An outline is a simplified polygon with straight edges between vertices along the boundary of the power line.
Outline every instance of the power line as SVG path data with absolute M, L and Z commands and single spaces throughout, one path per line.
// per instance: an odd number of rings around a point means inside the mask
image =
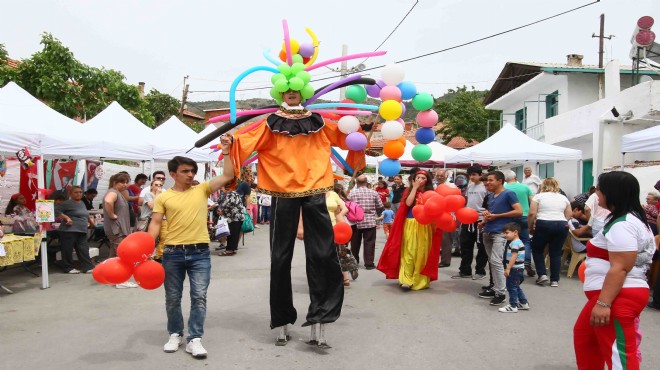
M 398 61 L 394 63 L 403 63 L 441 53 L 476 43 L 496 37 L 538 24 L 563 15 L 567 14 L 598 3 L 601 0 L 597 0 L 590 3 L 586 4 L 558 13 L 551 16 L 509 29 L 477 39 L 442 49 L 412 57 Z M 258 90 L 269 89 L 273 86 L 264 86 L 262 87 L 257 87 L 241 89 L 237 89 L 236 91 L 251 91 Z M 347 75 L 369 71 L 385 67 L 385 65 L 381 65 L 379 66 L 367 68 L 362 71 L 348 72 Z M 337 76 L 328 77 L 312 80 L 311 82 L 321 81 L 331 79 L 337 78 Z M 228 93 L 230 90 L 219 90 L 215 91 L 197 91 L 200 92 L 209 92 Z
M 410 9 L 404 16 L 401 20 L 390 33 L 378 46 L 374 51 L 378 51 L 385 43 L 395 32 L 408 16 L 417 5 L 420 2 L 417 0 L 412 6 Z M 363 63 L 369 59 L 369 57 L 367 57 L 360 63 Z

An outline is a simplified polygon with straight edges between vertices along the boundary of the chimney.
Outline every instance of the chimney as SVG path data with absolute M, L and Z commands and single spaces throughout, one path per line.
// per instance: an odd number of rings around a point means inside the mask
M 570 66 L 574 67 L 578 67 L 582 66 L 582 63 L 583 55 L 575 54 L 571 54 L 567 55 L 567 65 Z
M 142 99 L 144 96 L 145 82 L 139 82 L 138 84 L 138 88 L 140 96 Z

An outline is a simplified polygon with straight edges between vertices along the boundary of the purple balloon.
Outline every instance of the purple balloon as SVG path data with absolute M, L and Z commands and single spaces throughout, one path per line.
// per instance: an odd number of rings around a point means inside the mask
M 406 111 L 406 107 L 404 103 L 402 102 L 400 102 L 401 108 L 402 106 L 402 111 L 401 116 L 405 115 Z
M 365 85 L 365 89 L 366 89 L 368 95 L 373 98 L 379 98 L 381 89 L 387 85 L 381 80 L 377 80 L 375 84 L 373 85 Z
M 310 43 L 301 43 L 303 44 L 300 44 L 298 55 L 299 54 L 303 57 L 308 58 L 312 56 L 314 52 L 314 45 Z
M 355 151 L 359 151 L 365 148 L 367 144 L 367 140 L 366 136 L 362 133 L 358 132 L 354 132 L 346 136 L 346 144 L 349 149 Z

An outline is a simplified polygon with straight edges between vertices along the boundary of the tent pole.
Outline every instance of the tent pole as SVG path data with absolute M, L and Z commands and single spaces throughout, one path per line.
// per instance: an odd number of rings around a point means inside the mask
M 47 244 L 42 232 L 42 239 L 40 247 L 41 253 L 42 279 L 42 284 L 41 289 L 45 289 L 49 288 L 48 258 L 47 248 Z M 43 155 L 41 155 L 37 162 L 37 171 L 38 189 L 44 189 L 45 187 L 44 168 Z M 41 233 L 41 226 L 40 231 Z
M 625 171 L 625 154 L 627 153 L 623 152 L 621 158 L 621 171 Z

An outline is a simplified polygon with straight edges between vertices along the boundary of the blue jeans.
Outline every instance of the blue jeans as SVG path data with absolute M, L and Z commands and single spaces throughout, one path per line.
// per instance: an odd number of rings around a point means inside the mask
M 209 249 L 188 250 L 183 248 L 166 247 L 163 254 L 162 262 L 165 272 L 165 279 L 164 284 L 166 299 L 166 309 L 168 321 L 167 329 L 170 334 L 178 334 L 182 337 L 184 327 L 181 302 L 184 281 L 187 272 L 190 280 L 190 292 L 191 306 L 188 324 L 189 335 L 186 340 L 190 341 L 195 338 L 201 338 L 204 333 L 204 324 L 206 313 L 206 300 L 210 277 L 211 266 Z
M 547 275 L 544 252 L 545 246 L 548 245 L 550 262 L 550 280 L 558 282 L 560 273 L 563 244 L 568 234 L 567 221 L 558 221 L 536 220 L 535 232 L 532 244 L 533 256 L 538 276 Z
M 270 212 L 271 206 L 261 206 L 261 213 L 260 217 L 259 222 L 263 223 L 267 221 L 269 222 L 270 220 Z
M 520 287 L 520 285 L 524 280 L 524 269 L 520 268 L 511 268 L 509 275 L 506 279 L 506 287 L 509 294 L 509 302 L 511 306 L 516 307 L 519 302 L 523 304 L 528 303 L 525 295 L 523 291 Z
M 528 219 L 527 216 L 522 216 L 517 221 L 521 228 L 519 235 L 520 240 L 522 241 L 525 247 L 525 254 L 524 263 L 526 266 L 531 264 L 532 260 L 532 256 L 531 239 L 529 233 Z

